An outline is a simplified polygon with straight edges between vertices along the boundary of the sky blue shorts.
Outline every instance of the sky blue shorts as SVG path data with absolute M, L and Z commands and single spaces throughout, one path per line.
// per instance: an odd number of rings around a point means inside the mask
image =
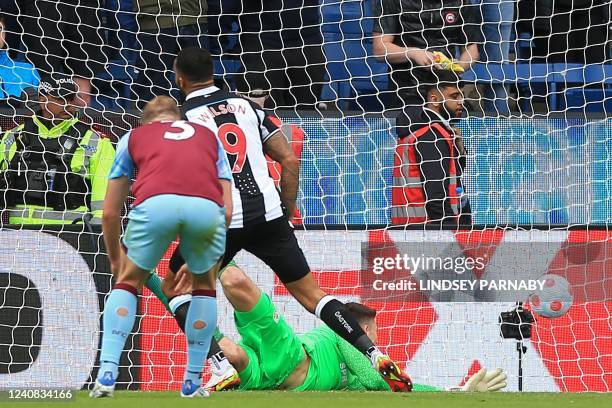
M 224 254 L 226 237 L 225 214 L 225 209 L 214 202 L 203 198 L 168 194 L 150 197 L 138 205 L 130 211 L 128 225 L 123 241 L 127 249 L 127 257 L 139 267 L 148 271 L 154 270 L 171 242 L 180 237 L 180 250 L 191 272 L 195 274 L 201 274 L 207 272 Z

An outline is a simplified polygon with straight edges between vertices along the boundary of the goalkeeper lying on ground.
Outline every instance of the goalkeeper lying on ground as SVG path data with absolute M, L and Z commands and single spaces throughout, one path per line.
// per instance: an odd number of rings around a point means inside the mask
M 221 272 L 219 277 L 225 294 L 235 310 L 234 317 L 237 329 L 242 338 L 238 344 L 218 332 L 216 336 L 225 355 L 239 373 L 241 390 L 270 390 L 275 389 L 300 391 L 359 390 L 389 391 L 390 387 L 365 357 L 326 326 L 316 328 L 302 335 L 296 335 L 293 330 L 277 312 L 269 298 L 234 264 L 230 264 Z M 488 372 L 483 368 L 463 386 L 454 389 L 466 391 L 494 391 L 506 387 L 506 376 L 500 369 Z M 369 337 L 376 343 L 377 337 L 376 310 L 357 303 L 346 303 L 349 309 Z M 444 391 L 440 388 L 416 384 L 413 391 Z M 410 391 L 405 388 L 397 388 L 402 391 Z M 176 276 L 180 281 L 183 276 Z

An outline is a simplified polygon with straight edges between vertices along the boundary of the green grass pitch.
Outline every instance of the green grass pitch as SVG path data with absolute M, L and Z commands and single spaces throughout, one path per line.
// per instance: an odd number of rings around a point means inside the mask
M 223 407 L 250 408 L 374 408 L 378 407 L 391 408 L 395 407 L 412 408 L 426 407 L 439 408 L 482 408 L 486 407 L 521 408 L 591 408 L 612 406 L 612 393 L 602 394 L 587 393 L 581 394 L 555 393 L 483 393 L 475 394 L 453 393 L 419 393 L 405 394 L 377 392 L 312 392 L 300 393 L 273 391 L 269 392 L 237 392 L 215 393 L 208 398 L 189 400 L 180 398 L 177 392 L 145 392 L 124 391 L 115 393 L 115 397 L 97 400 L 90 399 L 85 392 L 79 392 L 74 401 L 67 402 L 29 403 L 16 405 L 26 408 L 32 407 L 67 408 L 94 408 L 98 407 L 129 408 Z

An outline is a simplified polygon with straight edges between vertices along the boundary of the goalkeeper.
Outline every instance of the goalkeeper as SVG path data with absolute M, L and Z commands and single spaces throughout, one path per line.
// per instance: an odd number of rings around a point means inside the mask
M 383 391 L 411 391 L 403 384 L 388 384 L 371 365 L 368 359 L 325 325 L 298 336 L 277 312 L 270 299 L 232 262 L 221 272 L 219 277 L 225 294 L 235 310 L 234 317 L 237 329 L 242 338 L 238 345 L 218 331 L 215 335 L 223 351 L 240 376 L 240 390 L 271 390 L 275 389 L 301 391 L 358 390 Z M 506 387 L 506 376 L 500 369 L 488 372 L 483 368 L 462 386 L 453 389 L 465 391 L 494 391 Z M 347 307 L 367 335 L 376 343 L 377 338 L 376 311 L 360 303 L 347 303 Z M 444 391 L 440 388 L 416 384 L 413 391 Z M 182 269 L 175 279 L 182 281 L 189 277 Z M 209 383 L 210 389 L 223 389 Z

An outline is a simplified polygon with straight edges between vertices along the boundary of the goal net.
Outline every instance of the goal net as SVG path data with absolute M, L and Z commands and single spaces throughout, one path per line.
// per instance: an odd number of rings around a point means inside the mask
M 405 368 L 415 382 L 444 387 L 460 385 L 481 367 L 505 369 L 510 391 L 612 391 L 612 235 L 609 226 L 612 216 L 612 66 L 610 44 L 610 4 L 602 0 L 559 1 L 549 8 L 536 1 L 480 0 L 444 2 L 321 0 L 270 2 L 263 2 L 205 1 L 82 0 L 0 3 L 0 129 L 0 174 L 7 174 L 14 152 L 11 147 L 22 130 L 10 131 L 40 112 L 37 87 L 49 78 L 75 77 L 83 98 L 70 101 L 80 106 L 71 112 L 114 143 L 138 122 L 139 109 L 155 94 L 182 98 L 174 83 L 172 60 L 180 48 L 196 45 L 209 48 L 213 54 L 216 86 L 254 96 L 269 95 L 265 106 L 280 119 L 301 164 L 296 235 L 320 287 L 343 301 L 359 301 L 377 309 L 378 345 Z M 4 205 L 0 235 L 0 387 L 90 387 L 97 373 L 104 300 L 113 285 L 102 240 L 101 227 L 95 223 L 11 223 L 12 206 Z M 406 204 L 394 192 L 407 186 L 401 147 L 415 133 L 415 112 L 423 116 L 423 96 L 444 96 L 437 72 L 454 67 L 433 52 L 439 52 L 463 68 L 463 114 L 455 119 L 447 104 L 441 110 L 465 144 L 465 161 L 461 165 L 462 192 L 453 194 L 459 207 L 468 199 L 472 221 L 429 225 L 394 220 L 394 210 Z M 174 320 L 150 291 L 143 289 L 136 324 L 121 358 L 118 386 L 142 390 L 178 390 L 186 360 L 186 342 Z M 537 280 L 544 275 L 560 275 L 568 282 L 571 308 L 559 317 L 549 319 L 536 312 L 530 335 L 508 340 L 500 334 L 500 316 L 520 303 L 532 311 L 531 289 L 426 288 L 416 292 L 382 283 L 447 281 L 500 282 Z M 272 300 L 297 334 L 322 324 L 291 297 L 267 266 L 243 250 L 235 261 Z M 375 257 L 392 262 L 398 258 L 451 260 L 453 267 L 402 268 L 395 264 L 380 275 L 374 272 Z M 225 335 L 236 340 L 232 306 L 220 295 L 218 323 Z M 460 269 L 457 259 L 478 258 L 482 264 Z M 439 155 L 440 168 L 457 159 L 455 152 Z M 526 323 L 523 315 L 505 326 L 518 330 Z M 168 268 L 167 255 L 157 270 L 164 277 Z M 398 138 L 400 116 L 407 124 Z M 76 172 L 92 171 L 82 163 Z M 43 121 L 49 129 L 60 122 Z M 278 179 L 278 166 L 269 170 Z

